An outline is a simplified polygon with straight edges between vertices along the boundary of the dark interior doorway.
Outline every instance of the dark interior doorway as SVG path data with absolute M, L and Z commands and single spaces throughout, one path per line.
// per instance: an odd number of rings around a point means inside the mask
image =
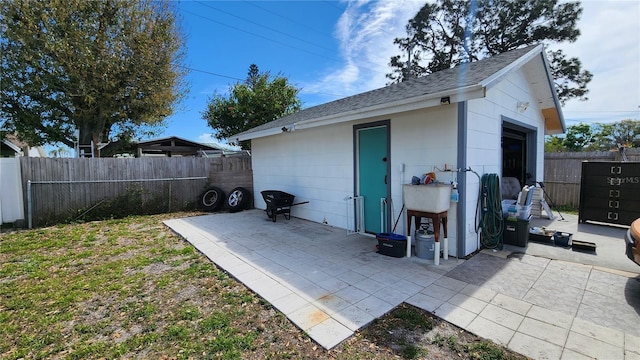
M 503 128 L 502 143 L 502 177 L 515 177 L 520 181 L 520 185 L 522 186 L 528 183 L 530 176 L 527 171 L 527 137 L 526 133 L 507 128 Z

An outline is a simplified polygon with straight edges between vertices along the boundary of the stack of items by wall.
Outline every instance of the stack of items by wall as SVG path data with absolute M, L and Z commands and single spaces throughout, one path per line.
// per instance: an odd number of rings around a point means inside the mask
M 503 233 L 503 243 L 522 247 L 526 247 L 528 243 L 529 231 L 529 221 L 531 214 L 532 201 L 534 190 L 534 186 L 524 186 L 518 196 L 517 200 L 510 199 L 502 201 L 503 215 L 505 219 Z

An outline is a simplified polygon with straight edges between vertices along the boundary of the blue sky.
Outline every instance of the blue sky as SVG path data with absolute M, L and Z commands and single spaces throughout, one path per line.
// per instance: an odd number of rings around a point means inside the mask
M 187 79 L 190 91 L 173 116 L 168 119 L 166 129 L 160 136 L 177 136 L 199 142 L 214 142 L 211 129 L 201 115 L 211 97 L 217 94 L 225 95 L 234 82 L 245 80 L 249 64 L 257 64 L 260 70 L 287 77 L 293 84 L 302 89 L 300 95 L 304 108 L 384 86 L 390 57 L 399 53 L 392 39 L 405 35 L 405 26 L 425 2 L 414 0 L 360 1 L 300 1 L 183 1 L 177 5 L 186 39 L 187 54 L 185 63 L 191 70 Z M 620 121 L 627 118 L 640 119 L 640 2 L 634 0 L 600 1 L 581 1 L 584 10 L 579 26 L 582 34 L 576 43 L 557 45 L 569 56 L 578 57 L 594 77 L 589 86 L 589 100 L 585 102 L 574 100 L 568 102 L 563 109 L 567 124 Z

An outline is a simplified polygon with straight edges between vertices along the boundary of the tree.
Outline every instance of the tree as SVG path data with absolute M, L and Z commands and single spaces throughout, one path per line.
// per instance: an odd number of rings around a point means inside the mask
M 546 138 L 544 146 L 544 151 L 547 152 L 562 152 L 566 150 L 563 144 L 563 138 L 560 137 L 556 135 L 551 135 Z
M 594 136 L 590 125 L 584 123 L 580 123 L 569 127 L 564 140 L 563 145 L 567 151 L 583 151 L 593 142 Z
M 621 147 L 632 148 L 640 148 L 640 120 L 625 119 L 618 122 L 608 123 L 595 123 L 591 125 L 583 123 L 575 125 L 569 126 L 567 133 L 564 137 L 554 136 L 547 137 L 545 141 L 545 152 L 578 151 L 607 151 Z
M 463 62 L 471 62 L 512 50 L 539 43 L 556 43 L 565 41 L 574 42 L 581 33 L 576 26 L 582 11 L 579 2 L 564 2 L 559 5 L 557 0 L 439 0 L 435 3 L 427 3 L 420 10 L 406 25 L 407 37 L 395 39 L 394 43 L 398 45 L 403 54 L 407 53 L 407 62 L 402 54 L 391 58 L 390 63 L 393 71 L 386 75 L 392 83 L 450 68 Z M 592 73 L 581 69 L 581 62 L 576 58 L 567 58 L 562 50 L 550 52 L 550 65 L 558 90 L 558 96 L 563 105 L 568 99 L 575 98 L 586 100 L 587 86 L 592 77 Z M 423 59 L 428 60 L 425 65 Z
M 203 113 L 203 118 L 216 131 L 215 136 L 218 140 L 225 140 L 234 135 L 249 129 L 266 123 L 301 109 L 301 101 L 297 96 L 300 90 L 292 85 L 285 77 L 277 76 L 272 79 L 269 72 L 260 73 L 257 65 L 253 64 L 249 68 L 247 79 L 242 83 L 238 82 L 230 87 L 228 97 L 217 95 L 210 99 L 207 109 Z M 246 142 L 241 145 L 243 149 L 250 149 L 250 144 Z
M 596 135 L 596 141 L 604 146 L 604 150 L 614 149 L 619 147 L 638 148 L 640 147 L 640 121 L 630 119 L 626 119 L 619 122 L 603 124 L 598 124 L 599 128 L 599 132 Z
M 184 54 L 184 43 L 170 0 L 55 0 L 39 1 L 17 0 L 0 0 L 0 50 L 2 54 L 0 88 L 2 101 L 0 125 L 9 132 L 16 132 L 19 138 L 33 146 L 60 143 L 73 147 L 78 132 L 80 145 L 94 144 L 97 152 L 97 144 L 123 132 L 129 133 L 151 128 L 157 129 L 163 126 L 163 120 L 173 112 L 174 107 L 185 93 L 184 72 L 180 64 Z
M 49 151 L 49 156 L 52 157 L 58 157 L 62 158 L 63 157 L 67 157 L 67 155 L 69 155 L 69 149 L 63 146 L 59 146 Z

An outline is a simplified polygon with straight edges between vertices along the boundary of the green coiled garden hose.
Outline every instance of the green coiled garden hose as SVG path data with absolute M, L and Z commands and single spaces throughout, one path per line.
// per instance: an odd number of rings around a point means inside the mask
M 480 236 L 480 240 L 483 247 L 491 249 L 497 249 L 501 250 L 503 243 L 502 238 L 503 228 L 502 199 L 498 174 L 484 174 L 481 178 L 478 200 L 476 211 L 476 232 L 481 229 Z

